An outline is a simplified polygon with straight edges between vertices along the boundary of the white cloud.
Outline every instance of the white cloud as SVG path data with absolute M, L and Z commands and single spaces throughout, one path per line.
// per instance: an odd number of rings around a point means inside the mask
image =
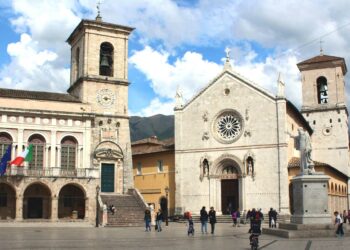
M 146 107 L 142 109 L 138 112 L 133 113 L 131 111 L 129 115 L 138 116 L 147 116 L 145 117 L 152 116 L 158 114 L 170 115 L 173 114 L 174 105 L 174 101 L 162 102 L 159 98 L 155 98 L 150 102 L 149 106 Z

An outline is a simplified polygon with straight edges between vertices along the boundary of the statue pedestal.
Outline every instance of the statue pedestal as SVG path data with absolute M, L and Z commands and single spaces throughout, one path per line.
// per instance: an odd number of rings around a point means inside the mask
M 292 179 L 293 193 L 293 214 L 291 217 L 291 223 L 300 224 L 328 224 L 332 223 L 331 211 L 328 210 L 328 183 L 329 177 L 328 177 L 322 173 L 316 173 L 311 175 L 301 175 L 297 176 Z

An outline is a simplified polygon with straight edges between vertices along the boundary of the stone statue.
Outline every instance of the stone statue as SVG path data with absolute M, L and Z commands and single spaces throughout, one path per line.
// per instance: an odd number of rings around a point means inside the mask
M 179 87 L 178 87 L 176 92 L 175 99 L 175 108 L 182 108 L 184 104 L 183 96 L 181 91 Z
M 311 142 L 310 138 L 308 134 L 302 127 L 298 128 L 298 141 L 300 153 L 300 169 L 302 174 L 310 174 L 315 173 L 313 160 L 311 158 L 312 147 L 311 146 Z
M 204 177 L 208 177 L 209 175 L 209 163 L 207 159 L 205 159 L 201 162 L 200 167 L 201 167 L 200 172 L 200 180 L 202 181 Z

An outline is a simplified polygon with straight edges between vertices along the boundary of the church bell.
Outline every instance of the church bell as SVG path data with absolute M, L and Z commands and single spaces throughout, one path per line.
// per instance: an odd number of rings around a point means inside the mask
M 101 65 L 103 67 L 110 67 L 109 61 L 107 56 L 106 55 L 102 55 L 101 58 L 100 66 Z

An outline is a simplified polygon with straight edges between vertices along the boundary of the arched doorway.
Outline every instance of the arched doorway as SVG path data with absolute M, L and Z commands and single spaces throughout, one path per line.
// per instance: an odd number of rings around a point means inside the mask
M 3 220 L 9 219 L 13 219 L 15 218 L 16 204 L 16 193 L 14 189 L 9 185 L 5 183 L 0 183 L 0 218 Z
M 230 214 L 234 211 L 236 211 L 239 207 L 239 193 L 238 176 L 238 172 L 235 166 L 230 164 L 225 164 L 222 169 L 221 184 L 221 191 L 222 213 L 225 214 Z
M 51 193 L 48 187 L 40 183 L 36 183 L 27 187 L 24 193 L 23 204 L 23 219 L 49 219 L 51 216 Z
M 74 218 L 74 216 L 78 216 L 76 218 L 80 219 L 84 219 L 85 217 L 85 195 L 83 190 L 79 187 L 73 184 L 69 184 L 67 185 L 66 185 L 61 189 L 59 193 L 58 208 L 58 218 Z M 72 212 L 75 211 L 77 212 Z

